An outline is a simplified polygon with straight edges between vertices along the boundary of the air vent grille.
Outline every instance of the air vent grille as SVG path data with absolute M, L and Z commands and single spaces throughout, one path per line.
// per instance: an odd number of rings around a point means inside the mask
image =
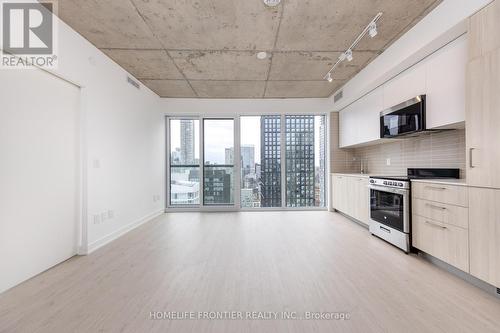
M 132 77 L 127 76 L 127 82 L 133 86 L 138 89 L 140 89 L 140 86 L 138 82 L 131 78 Z
M 334 103 L 338 102 L 341 98 L 342 100 L 343 94 L 343 90 L 340 91 L 336 94 L 334 96 Z
M 496 292 L 498 292 L 496 293 L 500 295 L 500 288 L 497 288 Z

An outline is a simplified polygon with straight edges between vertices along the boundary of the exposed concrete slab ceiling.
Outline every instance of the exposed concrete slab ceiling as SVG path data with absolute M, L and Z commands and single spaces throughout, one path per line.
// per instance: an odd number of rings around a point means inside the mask
M 440 0 L 282 0 L 280 5 L 270 8 L 265 6 L 261 0 L 111 0 L 104 1 L 87 0 L 59 0 L 59 17 L 146 85 L 162 97 L 217 98 L 287 98 L 328 97 L 357 73 L 441 2 Z M 379 10 L 384 13 L 378 25 L 379 34 L 373 39 L 365 37 L 355 50 L 353 62 L 345 62 L 333 72 L 334 81 L 330 84 L 322 79 L 341 53 L 347 48 Z M 262 60 L 256 59 L 259 51 L 267 51 L 269 56 Z

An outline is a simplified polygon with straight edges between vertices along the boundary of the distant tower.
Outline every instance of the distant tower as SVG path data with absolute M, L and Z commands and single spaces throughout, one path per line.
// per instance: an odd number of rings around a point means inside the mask
M 260 168 L 261 190 L 261 207 L 281 207 L 281 154 L 280 150 L 281 120 L 280 116 L 261 116 L 261 163 Z
M 195 163 L 194 159 L 195 151 L 194 139 L 195 135 L 194 130 L 194 120 L 180 120 L 180 126 L 181 140 L 180 145 L 181 150 L 180 154 L 181 160 L 181 164 L 189 165 Z
M 255 168 L 255 146 L 253 145 L 241 145 L 241 156 L 242 177 L 254 172 Z
M 315 135 L 314 122 L 314 116 L 286 116 L 286 124 L 285 128 L 286 134 L 286 197 L 286 203 L 288 207 L 309 207 L 315 205 L 315 162 L 314 139 Z

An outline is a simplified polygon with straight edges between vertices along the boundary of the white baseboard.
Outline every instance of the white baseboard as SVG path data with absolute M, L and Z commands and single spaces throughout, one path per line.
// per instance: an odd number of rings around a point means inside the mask
M 82 255 L 88 255 L 95 251 L 101 247 L 115 240 L 123 235 L 145 223 L 146 223 L 159 216 L 165 213 L 165 210 L 162 208 L 161 210 L 154 212 L 143 217 L 133 222 L 128 224 L 117 230 L 89 244 L 88 243 L 87 251 Z

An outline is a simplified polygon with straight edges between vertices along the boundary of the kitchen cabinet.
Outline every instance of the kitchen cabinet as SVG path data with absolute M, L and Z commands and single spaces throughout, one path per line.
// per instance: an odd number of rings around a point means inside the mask
M 469 272 L 469 222 L 468 217 L 469 213 L 468 190 L 467 186 L 458 186 L 428 182 L 412 182 L 412 246 L 466 272 Z
M 500 48 L 500 39 L 498 35 L 500 28 L 500 1 L 494 1 L 471 17 L 470 16 L 468 34 L 470 36 L 469 47 L 469 60 L 473 60 L 479 57 L 481 57 L 499 48 Z
M 465 119 L 466 72 L 467 62 L 467 36 L 463 35 L 452 43 L 444 47 L 424 60 L 424 64 L 426 77 L 426 125 L 427 129 L 451 128 L 463 128 Z
M 500 190 L 483 188 L 475 188 L 471 187 L 469 199 L 470 263 L 470 274 L 495 286 L 500 288 Z
M 339 112 L 339 148 L 348 148 L 368 144 L 372 144 L 380 142 L 380 112 L 404 102 L 421 94 L 426 94 L 426 125 L 428 129 L 451 129 L 464 127 L 465 115 L 467 51 L 467 36 L 462 36 L 437 51 L 413 66 L 404 71 L 381 86 L 356 101 Z
M 417 248 L 451 265 L 456 267 L 465 272 L 469 272 L 468 234 L 468 230 L 463 228 L 437 221 L 417 215 L 412 216 L 412 245 Z
M 468 183 L 472 186 L 500 188 L 500 150 L 498 146 L 500 138 L 500 48 L 481 57 L 476 58 L 469 63 L 467 73 L 467 95 L 466 118 L 467 173 Z
M 338 174 L 334 174 L 331 176 L 332 182 L 332 208 L 341 212 L 357 220 L 366 224 L 369 224 L 369 200 L 368 177 L 364 176 Z
M 339 113 L 339 130 L 340 148 L 352 146 L 368 142 L 375 141 L 380 139 L 379 118 L 380 111 L 383 109 L 383 92 L 382 88 L 378 88 L 367 95 L 350 105 Z
M 417 96 L 426 93 L 426 73 L 424 63 L 418 63 L 401 73 L 383 85 L 383 109 L 390 108 Z

